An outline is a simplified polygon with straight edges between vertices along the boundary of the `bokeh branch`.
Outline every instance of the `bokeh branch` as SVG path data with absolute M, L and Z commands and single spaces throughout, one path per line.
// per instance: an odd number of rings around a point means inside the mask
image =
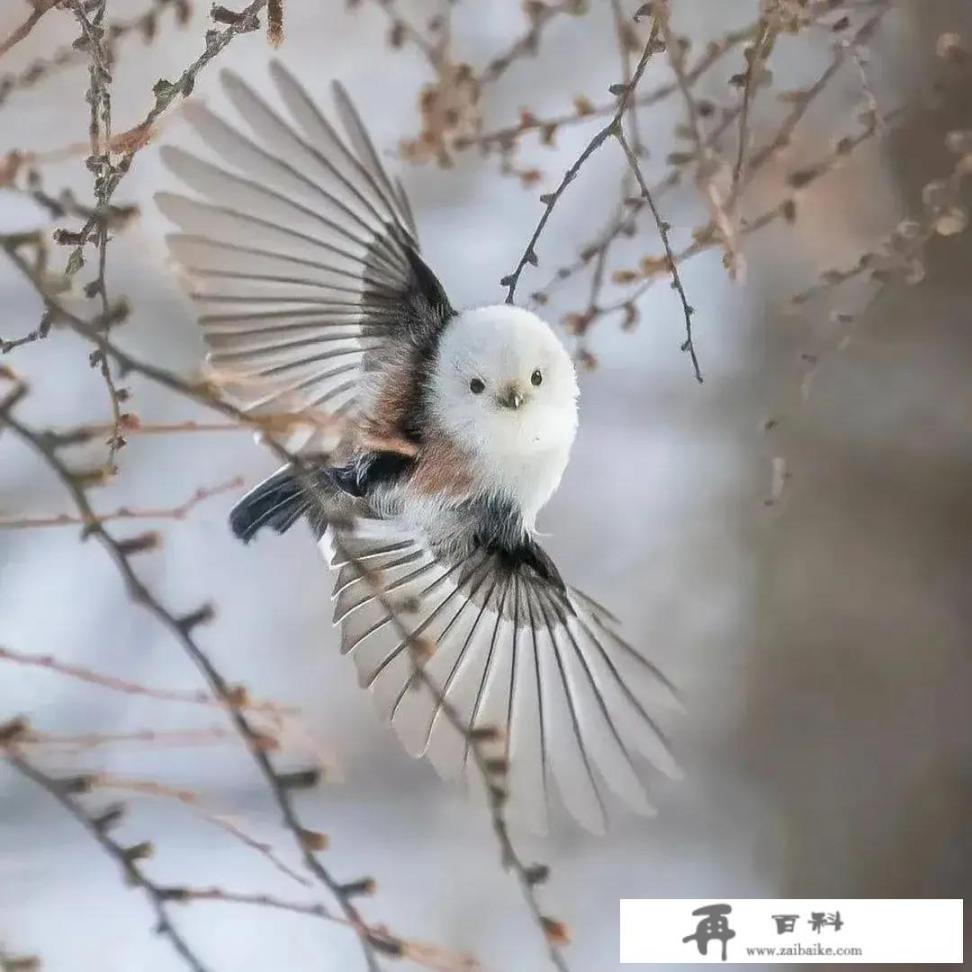
M 0 58 L 28 36 L 40 20 L 51 10 L 60 4 L 63 0 L 32 0 L 32 10 L 23 23 L 13 30 L 7 37 L 0 41 Z
M 327 837 L 303 825 L 295 806 L 293 776 L 276 771 L 268 755 L 264 736 L 251 722 L 242 705 L 246 698 L 246 690 L 227 682 L 217 669 L 195 636 L 195 629 L 213 618 L 213 607 L 206 603 L 186 613 L 177 614 L 167 609 L 145 584 L 133 565 L 134 558 L 157 545 L 157 535 L 145 533 L 117 540 L 93 510 L 86 494 L 84 473 L 73 471 L 61 460 L 54 445 L 42 434 L 19 421 L 11 412 L 21 396 L 11 396 L 0 408 L 0 420 L 34 450 L 50 467 L 70 494 L 84 523 L 84 538 L 94 538 L 104 548 L 122 576 L 131 599 L 155 618 L 182 647 L 204 678 L 211 692 L 223 705 L 228 716 L 250 752 L 278 807 L 284 823 L 300 852 L 305 866 L 336 899 L 346 918 L 358 932 L 369 968 L 378 969 L 374 945 L 344 884 L 335 879 L 316 855 L 327 846 Z
M 0 743 L 7 761 L 22 775 L 41 788 L 58 803 L 87 831 L 89 835 L 119 867 L 127 883 L 142 890 L 153 908 L 156 920 L 156 932 L 168 940 L 185 965 L 194 972 L 206 972 L 207 968 L 174 924 L 170 912 L 170 904 L 163 889 L 148 877 L 140 863 L 152 854 L 152 845 L 147 842 L 126 846 L 115 841 L 110 835 L 110 830 L 119 817 L 117 809 L 112 808 L 96 816 L 89 815 L 76 795 L 88 790 L 88 781 L 83 777 L 57 779 L 47 774 L 24 756 L 17 747 L 17 736 L 27 726 L 17 721 L 0 726 Z
M 554 192 L 541 196 L 544 211 L 521 257 L 511 273 L 501 279 L 501 286 L 507 287 L 506 303 L 512 303 L 520 276 L 527 265 L 537 266 L 539 262 L 536 245 L 555 207 L 567 188 L 575 179 L 586 161 L 610 138 L 616 139 L 621 146 L 629 165 L 637 180 L 643 198 L 648 205 L 664 247 L 674 286 L 678 293 L 682 304 L 686 335 L 681 349 L 689 354 L 696 380 L 702 382 L 702 376 L 693 340 L 692 317 L 694 310 L 688 303 L 669 240 L 669 225 L 662 217 L 652 194 L 640 170 L 636 155 L 624 133 L 623 121 L 651 55 L 658 49 L 666 49 L 659 42 L 659 36 L 665 29 L 665 16 L 656 15 L 640 58 L 633 72 L 627 80 L 611 88 L 618 100 L 614 115 L 610 121 L 595 134 L 566 172 Z M 687 90 L 688 82 L 683 74 L 679 74 L 679 87 Z M 595 274 L 603 274 L 603 262 L 595 266 Z M 670 47 L 673 42 L 670 36 L 666 46 Z
M 164 508 L 133 508 L 122 506 L 108 512 L 96 514 L 101 523 L 116 520 L 185 520 L 196 507 L 207 500 L 239 489 L 243 484 L 242 477 L 235 477 L 214 487 L 198 487 L 189 498 L 176 506 Z M 0 529 L 27 529 L 46 526 L 58 526 L 84 524 L 84 520 L 76 514 L 62 513 L 45 516 L 10 517 L 0 515 Z

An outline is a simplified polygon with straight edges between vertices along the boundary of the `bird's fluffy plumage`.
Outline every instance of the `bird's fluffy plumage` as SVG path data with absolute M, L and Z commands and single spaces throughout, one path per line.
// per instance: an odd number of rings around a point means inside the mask
M 576 402 L 578 391 L 573 365 L 567 353 L 546 323 L 527 310 L 507 305 L 469 309 L 455 316 L 440 338 L 436 366 L 430 380 L 431 417 L 450 439 L 467 445 L 484 491 L 509 496 L 521 511 L 526 529 L 533 530 L 537 513 L 555 491 L 565 469 L 577 427 Z M 511 394 L 522 396 L 523 402 L 514 410 L 500 401 Z M 486 386 L 480 394 L 470 393 L 470 383 L 477 378 Z M 533 385 L 532 375 L 539 374 L 541 383 Z
M 316 528 L 335 577 L 335 620 L 361 677 L 410 753 L 427 755 L 443 776 L 461 775 L 468 765 L 468 738 L 445 717 L 442 698 L 467 729 L 489 725 L 504 731 L 512 801 L 540 825 L 552 781 L 572 814 L 593 830 L 604 827 L 605 785 L 638 811 L 651 809 L 632 755 L 637 751 L 670 772 L 675 767 L 650 708 L 670 687 L 651 662 L 620 637 L 616 620 L 602 607 L 567 584 L 534 535 L 536 516 L 560 483 L 576 430 L 577 383 L 570 358 L 547 324 L 528 311 L 505 305 L 454 311 L 439 281 L 421 259 L 411 210 L 400 184 L 390 180 L 352 104 L 339 86 L 334 89 L 343 138 L 284 67 L 274 63 L 271 73 L 289 121 L 235 75 L 223 72 L 225 90 L 252 132 L 244 135 L 204 108 L 194 107 L 189 117 L 219 164 L 176 149 L 162 150 L 169 167 L 202 198 L 160 193 L 159 206 L 181 229 L 168 240 L 199 307 L 213 376 L 235 402 L 254 412 L 318 410 L 345 418 L 345 433 L 323 453 L 305 442 L 305 471 L 282 470 L 243 497 L 230 518 L 236 534 L 247 540 L 265 525 L 281 531 L 305 514 Z M 410 633 L 437 646 L 424 669 L 440 692 L 418 683 L 409 646 L 387 609 L 389 602 Z

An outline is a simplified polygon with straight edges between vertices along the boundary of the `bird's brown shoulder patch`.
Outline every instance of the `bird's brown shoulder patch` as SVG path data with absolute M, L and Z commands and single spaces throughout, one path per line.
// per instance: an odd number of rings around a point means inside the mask
M 475 481 L 471 458 L 466 450 L 441 433 L 429 436 L 419 454 L 415 469 L 410 478 L 409 486 L 422 496 L 447 496 L 459 500 L 472 494 Z

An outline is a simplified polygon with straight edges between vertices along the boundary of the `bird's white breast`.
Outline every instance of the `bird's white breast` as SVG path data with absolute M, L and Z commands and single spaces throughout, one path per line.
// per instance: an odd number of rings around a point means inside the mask
M 568 461 L 573 437 L 573 427 L 560 429 L 565 434 L 554 440 L 554 444 L 544 449 L 516 448 L 520 443 L 504 439 L 482 444 L 479 460 L 482 477 L 490 492 L 496 492 L 509 497 L 521 511 L 525 527 L 533 532 L 538 513 L 551 497 L 559 485 Z

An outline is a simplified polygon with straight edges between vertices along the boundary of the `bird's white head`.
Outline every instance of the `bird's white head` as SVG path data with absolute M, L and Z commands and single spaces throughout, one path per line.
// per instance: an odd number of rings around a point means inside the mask
M 548 324 L 529 311 L 507 304 L 465 310 L 452 319 L 440 339 L 437 359 L 431 380 L 431 402 L 437 423 L 479 461 L 486 474 L 496 478 L 498 487 L 514 495 L 529 522 L 559 483 L 576 432 L 578 387 L 572 360 Z

